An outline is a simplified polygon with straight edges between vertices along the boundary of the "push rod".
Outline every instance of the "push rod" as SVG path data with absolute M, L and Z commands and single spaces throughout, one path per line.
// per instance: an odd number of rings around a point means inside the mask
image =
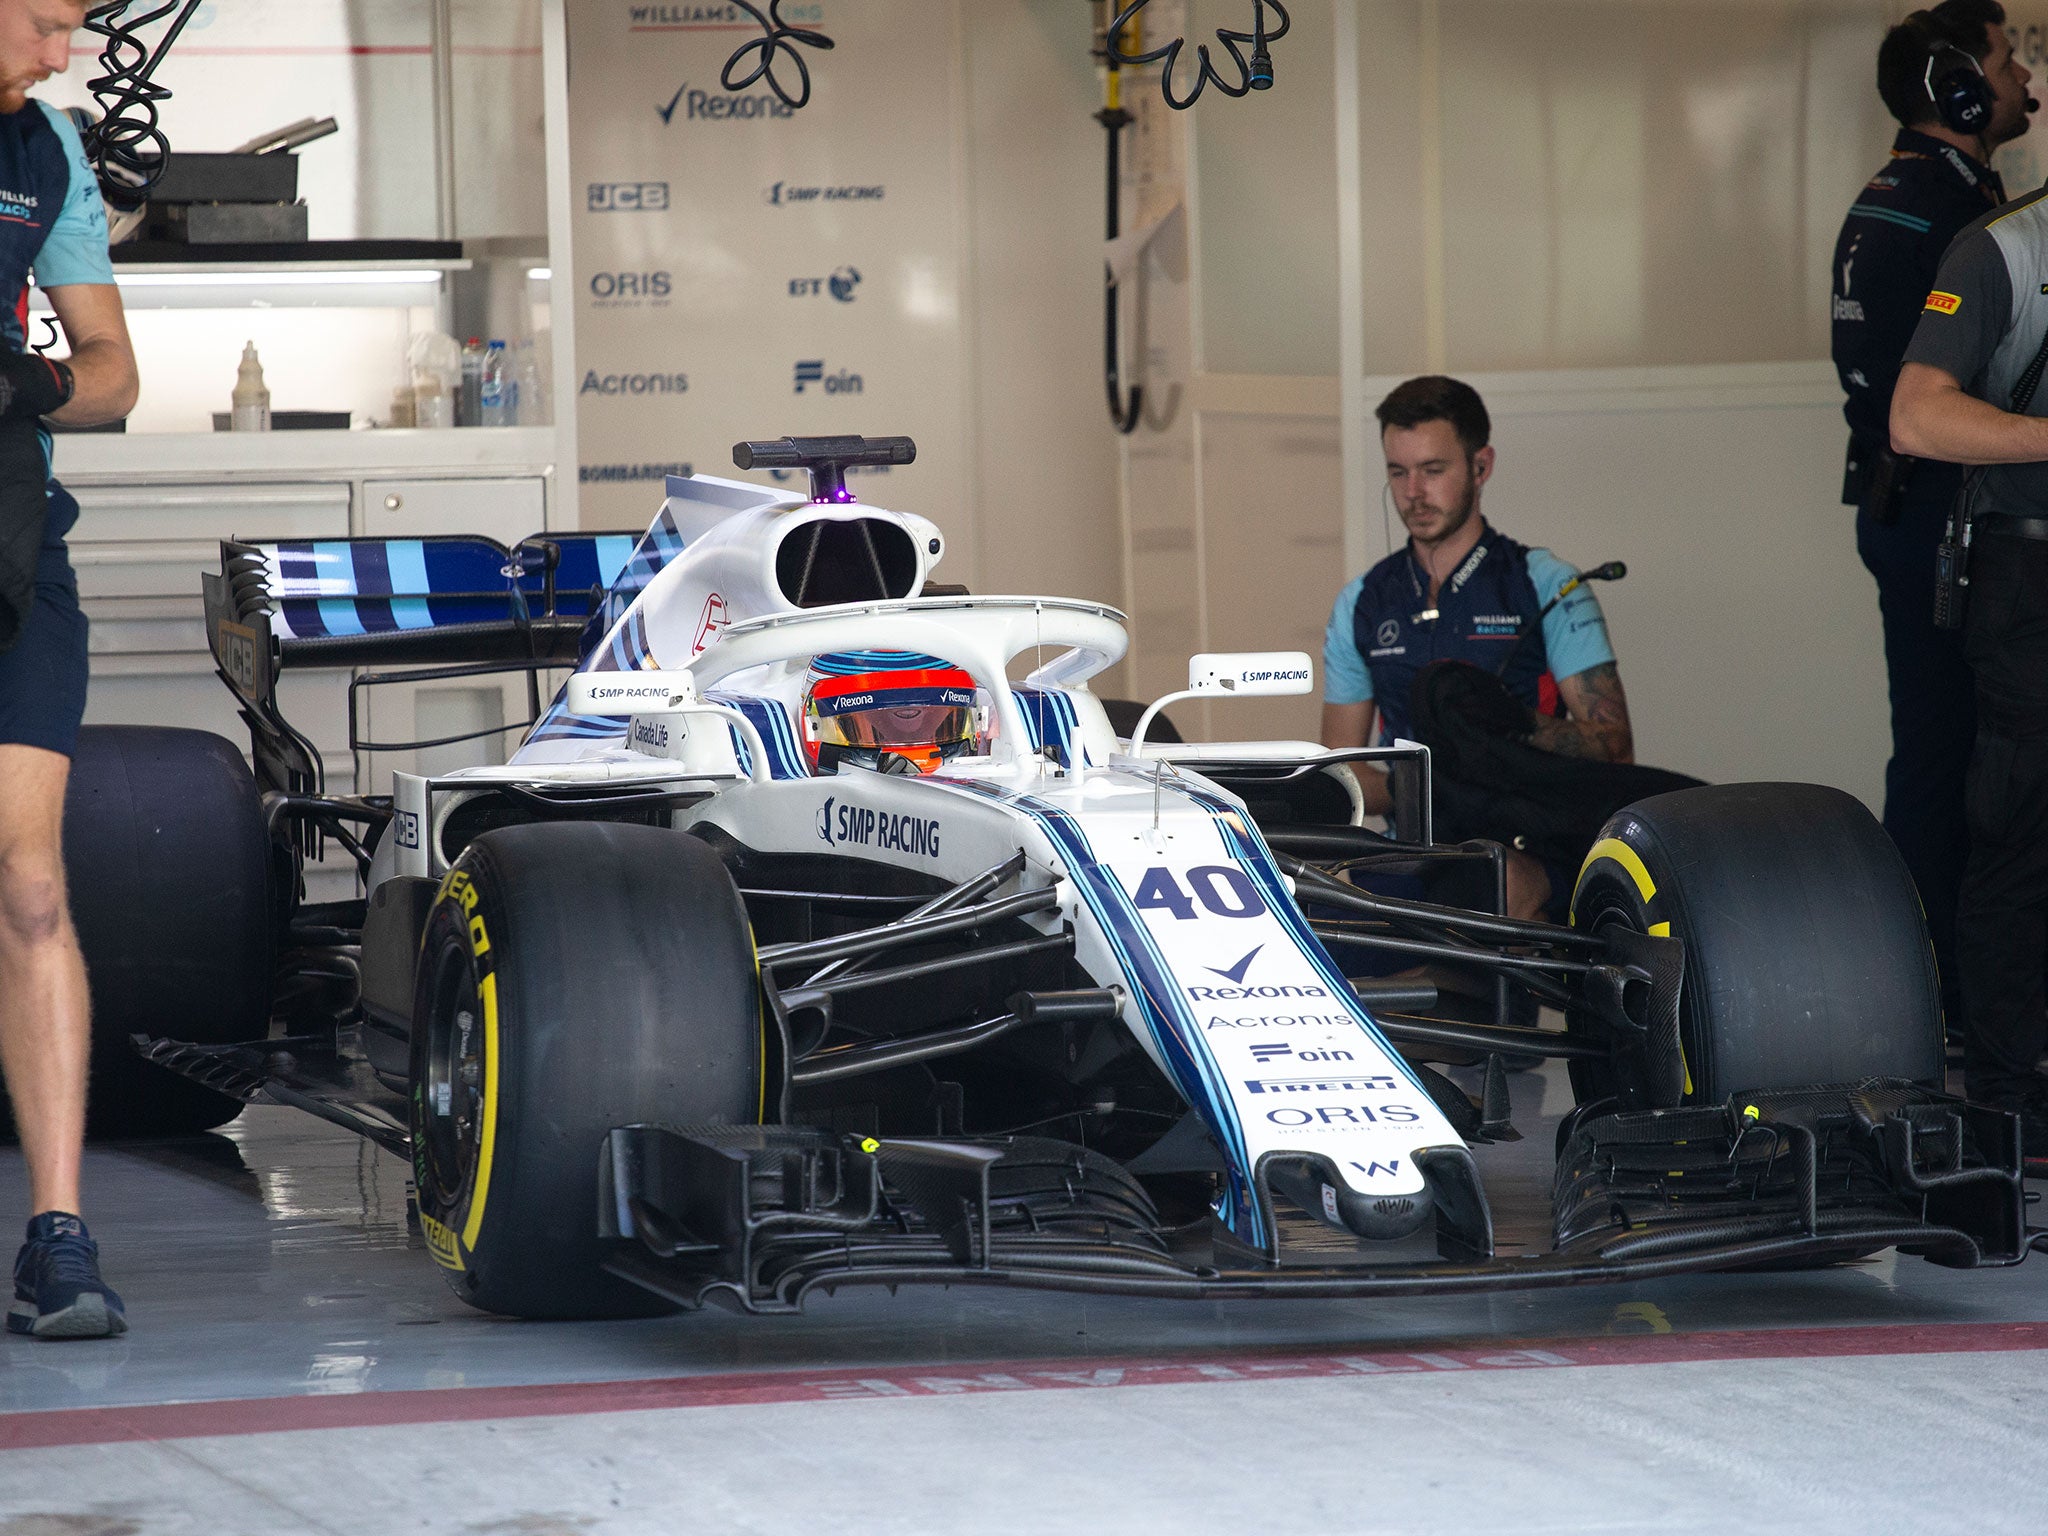
M 1057 888 L 1048 886 L 965 908 L 902 921 L 831 938 L 767 946 L 760 951 L 760 964 L 766 968 L 849 958 L 904 944 L 965 931 L 989 922 L 1055 907 L 1058 902 Z

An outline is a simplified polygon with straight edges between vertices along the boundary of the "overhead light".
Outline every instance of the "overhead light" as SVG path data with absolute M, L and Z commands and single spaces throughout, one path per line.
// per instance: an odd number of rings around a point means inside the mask
M 123 273 L 116 269 L 116 281 L 123 287 L 164 287 L 168 288 L 282 286 L 375 286 L 428 285 L 438 283 L 442 274 L 438 269 L 414 270 L 274 270 Z
M 552 277 L 552 270 L 548 267 L 529 268 L 526 274 L 527 278 L 532 281 L 549 281 Z

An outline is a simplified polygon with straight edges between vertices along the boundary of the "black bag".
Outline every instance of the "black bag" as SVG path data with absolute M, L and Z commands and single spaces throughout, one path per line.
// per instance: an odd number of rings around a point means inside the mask
M 1566 757 L 1527 744 L 1509 725 L 1527 722 L 1531 714 L 1494 675 L 1463 661 L 1437 661 L 1421 669 L 1410 690 L 1414 737 L 1431 749 L 1435 834 L 1439 843 L 1483 838 L 1521 849 L 1541 859 L 1575 868 L 1582 862 L 1609 816 L 1650 795 L 1699 786 L 1703 781 L 1662 769 Z
M 16 644 L 33 611 L 38 565 L 46 530 L 48 507 L 48 468 L 34 419 L 0 420 L 0 654 L 5 654 Z

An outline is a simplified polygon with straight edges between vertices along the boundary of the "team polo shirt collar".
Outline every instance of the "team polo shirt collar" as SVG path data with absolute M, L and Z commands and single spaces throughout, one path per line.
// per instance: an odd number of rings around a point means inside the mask
M 1943 173 L 1960 184 L 1978 190 L 1988 189 L 1995 201 L 2003 201 L 2001 177 L 1991 167 L 1945 141 L 1912 129 L 1900 129 L 1892 145 L 1893 156 L 1910 155 L 1928 160 L 1943 168 Z

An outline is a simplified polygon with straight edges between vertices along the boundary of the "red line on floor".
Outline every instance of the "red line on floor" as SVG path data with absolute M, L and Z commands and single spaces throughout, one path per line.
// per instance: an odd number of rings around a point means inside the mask
M 621 1381 L 298 1396 L 0 1414 L 0 1450 L 650 1410 L 909 1398 L 1004 1392 L 1530 1369 L 2048 1350 L 2048 1322 L 2006 1322 L 1709 1332 L 1443 1345 L 1436 1348 L 1295 1353 L 1235 1351 L 1171 1356 L 733 1373 Z M 30 1346 L 87 1351 L 93 1344 Z

